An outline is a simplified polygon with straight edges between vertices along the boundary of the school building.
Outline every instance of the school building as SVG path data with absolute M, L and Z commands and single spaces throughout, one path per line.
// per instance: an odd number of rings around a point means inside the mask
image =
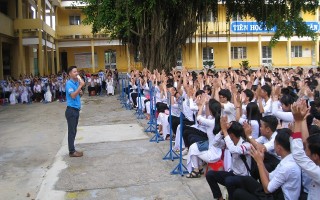
M 107 34 L 91 34 L 91 26 L 83 25 L 82 21 L 85 17 L 81 11 L 82 4 L 78 1 L 52 0 L 0 0 L 0 80 L 9 76 L 17 77 L 21 74 L 27 74 L 31 73 L 43 75 L 65 70 L 68 66 L 75 65 L 89 72 L 97 72 L 101 69 L 116 68 L 120 71 L 127 71 L 133 68 L 142 68 L 141 64 L 129 50 L 117 40 L 111 40 Z M 319 60 L 319 39 L 314 41 L 306 37 L 300 38 L 295 36 L 289 39 L 282 37 L 276 46 L 271 48 L 268 44 L 275 30 L 265 31 L 252 19 L 235 16 L 230 22 L 226 22 L 226 10 L 223 4 L 219 5 L 218 22 L 214 22 L 211 13 L 206 18 L 208 27 L 206 36 L 198 30 L 193 38 L 180 51 L 177 62 L 177 66 L 185 66 L 190 69 L 199 70 L 205 65 L 215 65 L 217 69 L 230 67 L 238 68 L 240 63 L 245 60 L 249 61 L 249 65 L 254 68 L 263 65 L 276 67 L 313 66 L 318 66 Z M 319 20 L 319 10 L 314 14 L 300 12 L 301 16 L 315 32 L 319 32 L 320 27 Z

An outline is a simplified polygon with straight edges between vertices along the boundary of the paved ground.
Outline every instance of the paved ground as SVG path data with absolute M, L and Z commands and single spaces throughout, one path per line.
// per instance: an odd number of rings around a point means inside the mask
M 67 125 L 64 115 L 65 103 L 54 102 L 49 104 L 42 104 L 38 103 L 29 105 L 0 106 L 0 199 L 9 200 L 15 199 L 64 200 L 89 200 L 94 199 L 109 200 L 132 200 L 199 199 L 212 199 L 212 194 L 204 177 L 192 180 L 176 175 L 169 174 L 179 161 L 163 161 L 162 157 L 170 150 L 168 141 L 157 143 L 150 143 L 149 138 L 153 135 L 144 133 L 147 120 L 137 120 L 133 111 L 129 111 L 122 108 L 116 96 L 110 97 L 86 97 L 82 98 L 83 103 L 76 141 L 76 147 L 84 152 L 84 158 L 69 158 L 66 144 Z

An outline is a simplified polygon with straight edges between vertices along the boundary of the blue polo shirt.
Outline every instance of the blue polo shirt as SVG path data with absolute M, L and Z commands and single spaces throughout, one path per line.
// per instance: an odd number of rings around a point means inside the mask
M 79 94 L 73 99 L 71 96 L 71 94 L 77 90 L 79 86 L 79 82 L 71 79 L 67 81 L 66 86 L 66 94 L 67 106 L 75 108 L 80 110 L 81 106 L 80 96 Z

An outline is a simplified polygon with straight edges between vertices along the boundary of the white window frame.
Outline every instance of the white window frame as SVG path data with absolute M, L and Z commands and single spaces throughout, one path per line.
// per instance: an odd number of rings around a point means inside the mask
M 69 25 L 81 25 L 81 18 L 80 14 L 76 14 L 72 15 L 69 15 Z M 78 17 L 79 17 L 79 20 L 75 18 Z
M 291 54 L 292 58 L 299 58 L 303 57 L 302 54 L 303 56 L 302 50 L 302 46 L 300 45 L 293 45 L 295 46 L 291 46 Z
M 242 47 L 231 47 L 231 59 L 247 59 L 247 47 L 246 47 L 240 46 Z
M 209 46 L 205 47 L 202 50 L 203 65 L 205 65 L 206 62 L 210 62 L 214 63 L 214 51 L 213 47 L 207 47 Z
M 272 48 L 268 46 L 263 46 L 261 47 L 262 57 L 262 63 L 265 64 L 272 64 Z

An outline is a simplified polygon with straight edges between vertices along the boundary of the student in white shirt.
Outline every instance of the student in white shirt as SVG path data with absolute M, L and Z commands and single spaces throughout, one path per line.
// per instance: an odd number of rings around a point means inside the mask
M 274 147 L 274 141 L 277 134 L 276 127 L 277 129 L 278 122 L 277 118 L 273 116 L 264 116 L 260 121 L 260 131 L 261 135 L 259 138 L 255 139 L 253 138 L 252 133 L 252 128 L 248 123 L 244 123 L 244 127 L 246 136 L 248 141 L 257 149 L 262 152 L 265 152 L 265 157 L 264 162 L 267 170 L 270 172 L 275 169 L 275 168 L 278 164 L 279 163 L 281 158 L 276 154 Z M 253 170 L 251 174 L 254 178 L 258 179 L 259 175 L 257 170 L 255 171 Z
M 273 96 L 272 109 L 272 114 L 280 120 L 280 124 L 282 128 L 288 128 L 289 123 L 293 122 L 293 116 L 291 110 L 291 106 L 294 102 L 295 100 L 292 96 L 288 95 L 283 95 L 279 101 L 277 96 Z
M 187 168 L 190 174 L 185 177 L 189 178 L 200 178 L 202 171 L 202 161 L 213 163 L 219 161 L 221 157 L 222 151 L 220 148 L 213 146 L 214 140 L 214 135 L 220 131 L 220 118 L 221 106 L 219 102 L 214 99 L 207 101 L 206 94 L 202 94 L 200 102 L 201 100 L 200 105 L 197 117 L 197 122 L 205 126 L 206 132 L 208 139 L 208 145 L 207 149 L 199 149 L 197 142 L 192 144 L 189 149 L 187 157 Z M 205 107 L 206 112 L 206 116 L 202 116 L 202 112 Z
M 222 200 L 222 195 L 218 183 L 226 186 L 229 194 L 231 197 L 233 192 L 233 188 L 228 187 L 232 183 L 226 180 L 230 177 L 237 176 L 248 176 L 249 172 L 241 158 L 241 155 L 245 155 L 248 164 L 250 165 L 251 161 L 251 158 L 249 154 L 250 150 L 250 144 L 244 140 L 244 130 L 242 126 L 238 122 L 234 121 L 227 123 L 227 117 L 225 116 L 220 119 L 221 125 L 221 132 L 215 136 L 214 146 L 222 148 L 226 147 L 230 152 L 232 156 L 232 163 L 230 171 L 209 171 L 206 175 L 206 179 L 211 189 L 214 198 L 217 199 Z
M 263 117 L 264 116 L 271 115 L 272 113 L 271 114 L 272 99 L 270 98 L 272 90 L 272 88 L 268 85 L 266 84 L 261 87 L 260 92 L 258 98 L 258 103 L 260 111 Z
M 231 100 L 231 92 L 227 89 L 221 89 L 218 94 L 219 96 L 219 100 L 221 104 L 222 110 L 221 116 L 222 114 L 222 116 L 226 115 L 228 118 L 228 122 L 235 121 L 236 119 L 236 112 L 234 104 L 230 102 Z
M 282 159 L 278 166 L 273 171 L 269 173 L 266 168 L 264 164 L 264 152 L 259 150 L 252 146 L 250 153 L 255 160 L 257 164 L 260 176 L 260 183 L 256 180 L 250 176 L 241 178 L 242 182 L 242 188 L 236 190 L 234 194 L 233 199 L 238 200 L 250 199 L 251 200 L 259 200 L 263 196 L 267 198 L 270 197 L 275 199 L 279 199 L 283 196 L 285 200 L 298 200 L 300 195 L 301 183 L 301 169 L 294 160 L 290 150 L 290 143 L 289 138 L 291 133 L 291 129 L 281 129 L 277 135 L 275 139 L 275 151 Z
M 294 133 L 292 134 L 290 139 L 293 158 L 303 171 L 311 180 L 308 190 L 308 200 L 315 200 L 319 199 L 320 195 L 320 134 L 319 132 L 309 136 L 306 120 L 306 115 L 308 110 L 305 104 L 301 104 L 299 105 L 295 103 L 292 107 L 292 110 L 295 122 L 294 127 Z M 304 144 L 305 142 L 305 151 L 304 148 Z

